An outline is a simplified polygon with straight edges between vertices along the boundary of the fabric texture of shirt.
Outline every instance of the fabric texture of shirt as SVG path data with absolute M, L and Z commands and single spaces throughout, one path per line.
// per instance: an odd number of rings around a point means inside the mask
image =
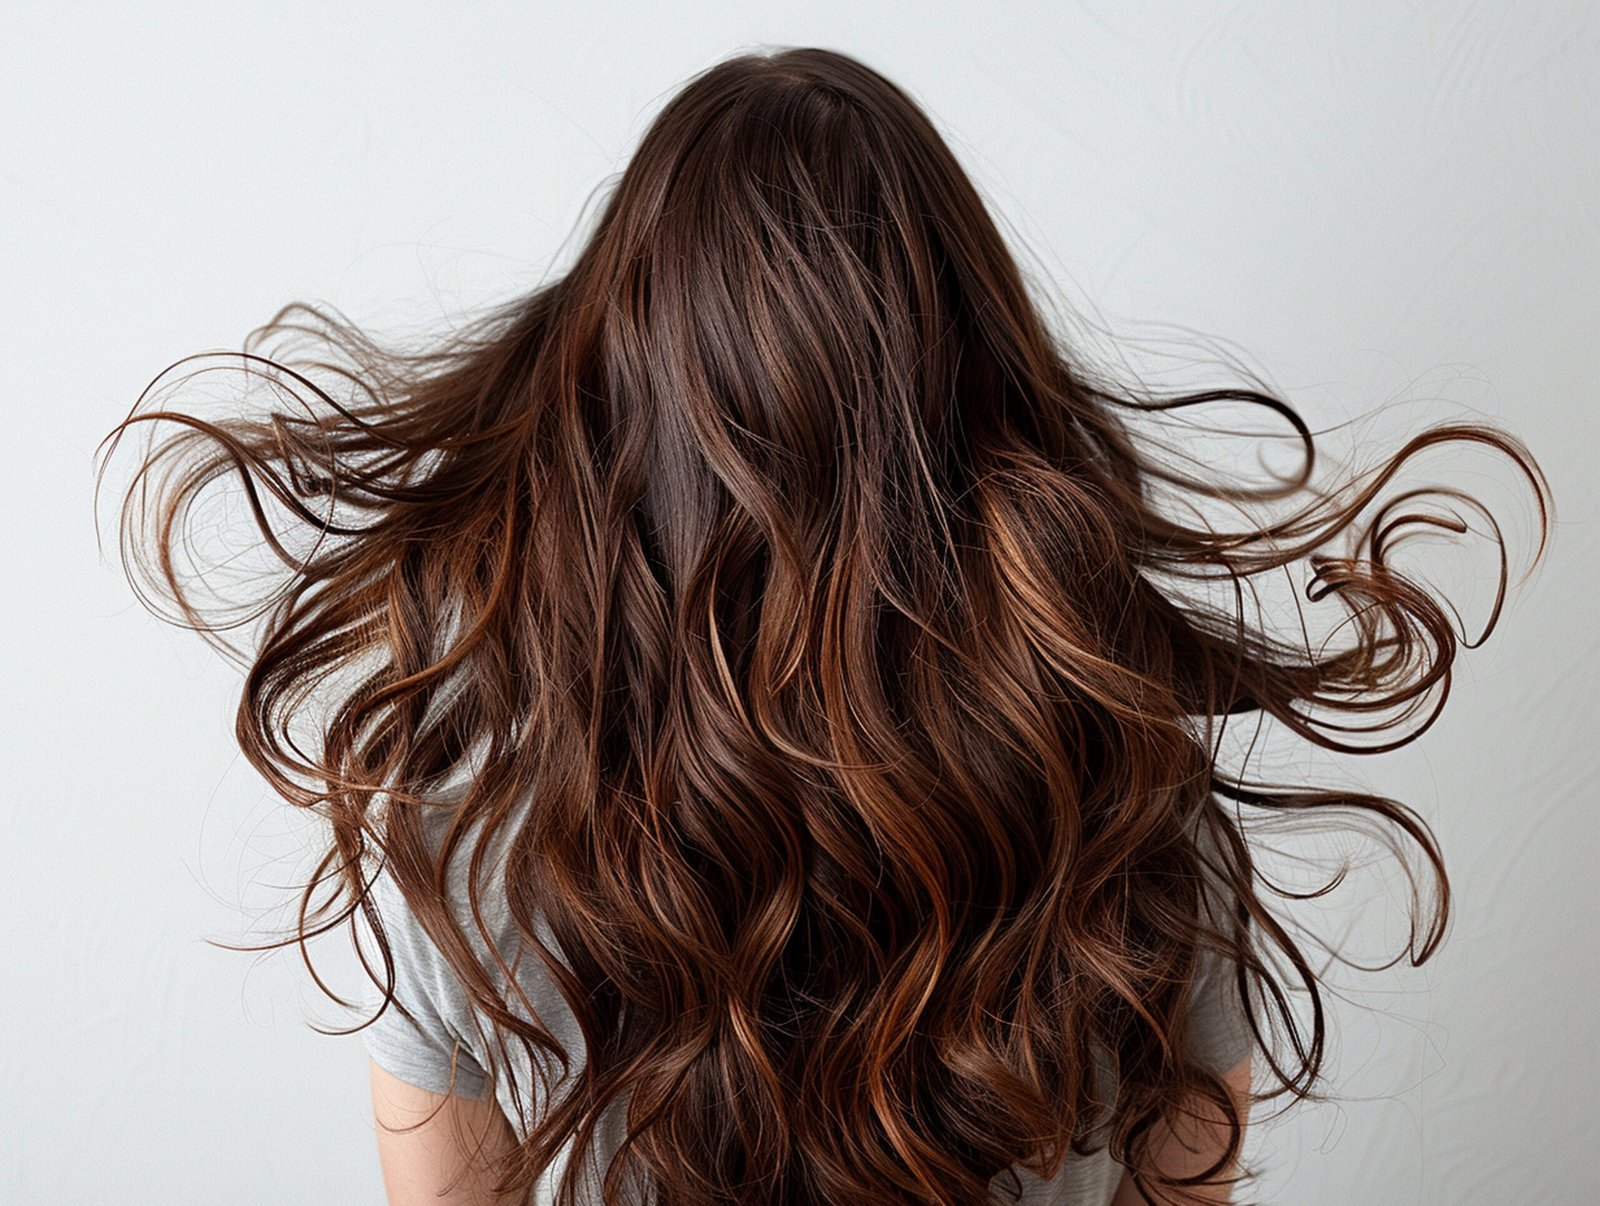
M 440 951 L 422 928 L 386 868 L 373 881 L 372 894 L 395 962 L 395 997 L 415 1015 L 413 1023 L 391 1006 L 361 1032 L 369 1057 L 402 1081 L 441 1094 L 453 1089 L 458 1096 L 479 1099 L 488 1093 L 490 1056 L 473 1021 L 474 1012 Z M 1233 1067 L 1249 1052 L 1253 1037 L 1228 964 L 1202 952 L 1189 1036 L 1199 1059 L 1219 1074 Z M 567 1050 L 575 1076 L 584 1059 L 584 1039 L 561 994 L 533 949 L 522 950 L 510 912 L 484 891 L 479 906 L 499 954 L 516 970 L 515 980 L 544 1025 Z M 1018 1167 L 996 1176 L 994 1202 L 1012 1202 L 1011 1171 L 1022 1184 L 1022 1206 L 1108 1206 L 1124 1171 L 1104 1148 L 1086 1158 L 1070 1153 L 1056 1177 L 1046 1180 Z M 530 1097 L 540 1083 L 520 1043 L 510 1042 L 502 1060 L 496 1100 L 520 1140 L 537 1120 Z M 499 988 L 509 987 L 476 931 L 466 899 L 465 863 L 476 829 L 457 849 L 449 871 L 450 905 L 479 959 Z M 582 1171 L 585 1182 L 579 1200 L 599 1205 L 602 1167 L 625 1137 L 624 1101 L 617 1101 L 602 1118 L 592 1159 Z M 570 1154 L 570 1142 L 539 1180 L 532 1202 L 551 1203 Z M 362 1018 L 371 1015 L 381 998 L 381 989 L 369 986 Z M 541 1052 L 550 1082 L 560 1088 L 560 1065 Z M 559 953 L 555 938 L 541 923 L 538 936 Z M 516 1016 L 529 1016 L 513 994 L 505 994 Z M 489 859 L 496 874 L 502 865 Z

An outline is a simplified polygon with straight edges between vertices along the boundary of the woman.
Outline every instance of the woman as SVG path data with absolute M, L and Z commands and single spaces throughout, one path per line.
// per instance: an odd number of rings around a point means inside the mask
M 1325 1051 L 1318 976 L 1259 891 L 1246 820 L 1367 816 L 1417 843 L 1440 888 L 1411 956 L 1429 958 L 1446 927 L 1449 883 L 1429 829 L 1405 804 L 1356 792 L 1252 784 L 1223 772 L 1216 752 L 1228 717 L 1261 712 L 1332 750 L 1346 746 L 1307 707 L 1362 713 L 1446 693 L 1457 639 L 1442 606 L 1385 560 L 1398 529 L 1465 526 L 1425 511 L 1378 507 L 1359 557 L 1319 553 L 1421 448 L 1470 440 L 1505 451 L 1531 482 L 1546 526 L 1549 488 L 1518 440 L 1480 425 L 1435 426 L 1336 491 L 1311 488 L 1313 435 L 1290 407 L 1262 390 L 1231 388 L 1161 398 L 1101 380 L 1049 333 L 990 214 L 929 120 L 900 88 L 847 55 L 797 48 L 728 59 L 689 81 L 646 133 L 570 271 L 421 354 L 385 350 L 336 316 L 290 306 L 246 344 L 246 370 L 272 374 L 275 402 L 266 414 L 211 423 L 168 409 L 128 417 L 181 423 L 144 463 L 177 462 L 149 507 L 141 474 L 126 498 L 125 533 L 144 533 L 184 620 L 235 653 L 185 587 L 173 528 L 208 480 L 234 472 L 289 579 L 259 616 L 237 728 L 245 752 L 286 798 L 327 818 L 330 841 L 304 902 L 300 934 L 366 916 L 381 954 L 366 1041 L 390 1202 L 1116 1203 L 1232 1201 L 1256 1072 L 1294 1100 L 1314 1095 Z M 1300 474 L 1264 490 L 1183 473 L 1135 423 L 1210 400 L 1258 403 L 1289 420 L 1306 452 Z M 1245 622 L 1243 587 L 1305 558 L 1311 601 L 1334 593 L 1351 614 L 1338 648 L 1260 633 Z M 1173 502 L 1267 503 L 1302 496 L 1299 507 L 1266 523 L 1218 532 Z M 269 337 L 323 339 L 332 357 L 262 352 Z M 313 748 L 293 733 L 316 687 L 327 696 Z M 1178 591 L 1183 580 L 1232 592 L 1224 607 Z

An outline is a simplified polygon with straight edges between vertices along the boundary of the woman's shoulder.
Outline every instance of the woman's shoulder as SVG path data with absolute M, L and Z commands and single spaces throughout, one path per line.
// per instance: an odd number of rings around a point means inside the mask
M 519 803 L 505 819 L 490 829 L 485 813 L 466 822 L 450 851 L 445 874 L 445 901 L 449 916 L 485 970 L 504 976 L 500 965 L 533 964 L 543 968 L 535 952 L 522 953 L 524 946 L 510 902 L 506 875 L 507 855 L 526 807 Z M 416 957 L 434 964 L 445 961 L 437 939 L 425 931 L 421 918 L 396 881 L 391 867 L 385 862 L 372 882 L 373 900 L 387 926 L 415 948 Z M 429 858 L 438 859 L 461 812 L 461 791 L 441 792 L 436 801 L 424 806 L 419 819 Z M 540 939 L 553 945 L 553 940 L 534 918 Z M 485 847 L 475 860 L 479 846 Z
M 445 881 L 447 914 L 505 1009 L 529 1021 L 531 1012 L 563 1042 L 571 1037 L 567 1004 L 537 949 L 523 937 L 508 897 L 505 856 L 516 831 L 513 816 L 490 831 L 480 818 L 468 823 L 449 855 Z M 371 894 L 386 935 L 409 978 L 444 1016 L 444 1023 L 483 1061 L 489 1056 L 472 1021 L 482 1016 L 441 946 L 441 939 L 424 922 L 395 879 L 391 867 L 384 865 L 372 881 Z M 437 858 L 455 818 L 449 808 L 430 808 L 423 826 L 430 853 Z M 530 917 L 538 940 L 560 958 L 560 946 L 535 908 Z M 474 848 L 486 842 L 475 877 L 472 873 Z

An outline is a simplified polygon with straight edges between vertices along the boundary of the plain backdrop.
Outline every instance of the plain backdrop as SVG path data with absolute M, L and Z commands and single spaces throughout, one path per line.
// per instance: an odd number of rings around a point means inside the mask
M 8 5 L 0 22 L 0 213 L 4 621 L 0 1199 L 16 1203 L 381 1203 L 361 1043 L 316 1032 L 358 1020 L 322 997 L 293 949 L 263 957 L 215 948 L 284 933 L 312 836 L 232 746 L 238 674 L 192 635 L 157 622 L 129 591 L 116 556 L 112 490 L 92 513 L 93 449 L 153 376 L 189 352 L 231 348 L 288 300 L 322 300 L 375 327 L 440 321 L 532 285 L 568 255 L 589 203 L 681 80 L 738 49 L 813 43 L 855 53 L 902 84 L 927 107 L 1060 307 L 1130 339 L 1158 334 L 1181 357 L 1191 332 L 1233 348 L 1321 430 L 1379 413 L 1354 433 L 1375 453 L 1430 420 L 1484 418 L 1521 435 L 1550 474 L 1559 510 L 1548 560 L 1511 597 L 1494 636 L 1459 661 L 1446 712 L 1418 743 L 1382 757 L 1332 757 L 1268 732 L 1250 769 L 1362 785 L 1413 804 L 1436 829 L 1452 870 L 1457 912 L 1445 949 L 1423 967 L 1341 977 L 1326 1101 L 1252 1128 L 1263 1201 L 1309 1206 L 1600 1201 L 1596 1092 L 1596 794 L 1595 479 L 1600 253 L 1600 23 L 1593 3 L 829 4 Z M 1344 903 L 1299 911 L 1326 935 L 1347 924 L 1373 962 L 1404 947 L 1404 879 L 1378 865 Z M 1533 548 L 1533 499 L 1503 460 L 1457 451 L 1417 472 L 1492 498 L 1518 575 Z M 1495 546 L 1478 538 L 1443 547 L 1431 566 L 1475 635 L 1492 603 Z M 315 965 L 337 987 L 358 984 L 346 936 L 313 942 Z

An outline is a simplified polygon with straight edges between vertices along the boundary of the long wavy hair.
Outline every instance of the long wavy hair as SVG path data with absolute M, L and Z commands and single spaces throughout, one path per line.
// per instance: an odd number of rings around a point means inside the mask
M 1405 461 L 1433 445 L 1470 441 L 1510 456 L 1538 498 L 1540 560 L 1552 512 L 1542 472 L 1517 438 L 1476 422 L 1433 426 L 1333 488 L 1312 485 L 1313 433 L 1286 402 L 1253 384 L 1171 394 L 1094 371 L 1053 332 L 978 192 L 918 103 L 878 72 L 842 53 L 796 48 L 734 56 L 698 74 L 665 105 L 617 180 L 569 270 L 414 351 L 381 344 L 329 307 L 289 304 L 234 353 L 188 356 L 270 381 L 272 403 L 215 420 L 147 404 L 166 369 L 113 432 L 165 420 L 122 501 L 122 552 L 194 628 L 247 668 L 236 724 L 242 752 L 285 799 L 324 818 L 330 838 L 299 901 L 297 941 L 367 916 L 392 990 L 391 951 L 369 897 L 372 868 L 386 865 L 498 1040 L 568 1055 L 547 1029 L 513 1009 L 455 921 L 444 872 L 470 831 L 470 912 L 496 891 L 568 1004 L 587 1044 L 582 1068 L 504 1163 L 501 1192 L 524 1190 L 569 1140 L 584 1151 L 607 1104 L 627 1095 L 627 1139 L 605 1173 L 608 1203 L 650 1190 L 661 1203 L 980 1203 L 1008 1165 L 1053 1176 L 1069 1153 L 1109 1150 L 1136 1171 L 1154 1123 L 1206 1104 L 1230 1119 L 1234 1143 L 1203 1179 L 1222 1177 L 1241 1155 L 1243 1118 L 1185 1037 L 1198 959 L 1227 961 L 1276 1095 L 1317 1097 L 1326 1039 L 1318 972 L 1265 896 L 1286 894 L 1254 862 L 1247 822 L 1365 820 L 1421 849 L 1433 891 L 1412 872 L 1411 961 L 1427 960 L 1447 928 L 1449 883 L 1430 827 L 1406 804 L 1353 790 L 1253 783 L 1220 768 L 1226 719 L 1258 712 L 1328 750 L 1376 753 L 1414 740 L 1444 705 L 1459 637 L 1440 602 L 1388 559 L 1407 531 L 1469 531 L 1412 490 L 1375 502 Z M 1166 412 L 1215 401 L 1264 406 L 1293 427 L 1301 468 L 1264 486 L 1187 468 L 1154 435 Z M 237 559 L 190 573 L 192 510 L 209 482 L 236 478 L 278 587 L 246 602 Z M 1255 578 L 1306 563 L 1305 599 L 1336 601 L 1349 613 L 1316 648 L 1246 620 Z M 1289 513 L 1231 530 L 1194 509 L 1204 499 L 1235 512 L 1289 499 Z M 1437 700 L 1414 731 L 1366 745 L 1345 738 L 1398 727 Z M 503 875 L 481 884 L 491 841 L 505 851 Z M 1181 1183 L 1142 1172 L 1147 1194 Z

